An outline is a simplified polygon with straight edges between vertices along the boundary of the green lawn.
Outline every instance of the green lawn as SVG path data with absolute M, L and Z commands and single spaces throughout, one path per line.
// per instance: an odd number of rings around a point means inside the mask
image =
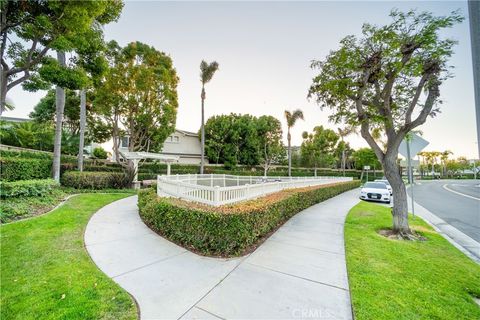
M 391 214 L 389 208 L 370 203 L 362 202 L 353 208 L 348 215 L 345 230 L 347 264 L 354 312 L 357 320 L 372 319 L 480 319 L 480 307 L 473 301 L 472 296 L 480 297 L 480 266 L 469 259 L 418 217 L 409 220 L 412 227 L 429 240 L 421 242 L 391 240 L 380 235 L 375 231 L 391 227 Z
M 126 197 L 128 193 L 118 194 L 83 194 L 72 198 L 65 204 L 51 213 L 32 219 L 5 225 L 0 228 L 1 236 L 1 303 L 0 319 L 137 319 L 137 309 L 133 299 L 122 289 L 99 270 L 91 260 L 84 247 L 83 236 L 86 225 L 91 215 L 103 206 L 113 201 Z

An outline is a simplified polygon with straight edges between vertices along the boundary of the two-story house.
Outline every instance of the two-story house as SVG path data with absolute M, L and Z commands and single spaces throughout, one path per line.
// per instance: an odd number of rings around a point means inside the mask
M 164 155 L 179 156 L 179 163 L 186 164 L 200 164 L 201 160 L 201 143 L 199 137 L 197 133 L 176 129 L 166 140 L 160 153 L 158 153 Z M 120 150 L 128 150 L 129 140 L 129 136 L 124 136 L 126 137 L 122 137 L 120 145 Z M 205 163 L 208 164 L 208 160 L 205 156 Z

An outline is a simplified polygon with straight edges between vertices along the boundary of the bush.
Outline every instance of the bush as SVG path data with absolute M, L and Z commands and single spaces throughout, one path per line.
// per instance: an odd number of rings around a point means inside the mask
M 28 180 L 35 179 L 46 179 L 50 177 L 51 173 L 52 166 L 52 162 L 50 159 L 30 158 L 0 158 L 0 174 L 1 180 L 6 181 Z
M 68 194 L 61 188 L 54 188 L 47 194 L 40 197 L 36 196 L 26 197 L 14 197 L 2 199 L 0 202 L 0 223 L 5 223 L 44 213 L 49 211 L 67 197 Z
M 158 197 L 152 187 L 139 192 L 138 206 L 140 211 L 140 215 L 146 224 L 156 231 L 170 240 L 206 255 L 223 256 L 234 256 L 243 254 L 250 248 L 255 245 L 270 232 L 274 230 L 301 210 L 351 189 L 359 187 L 359 181 L 353 181 L 324 186 L 285 190 L 257 199 L 220 207 L 212 207 L 196 203 L 183 201 L 175 198 L 164 198 Z
M 127 187 L 129 184 L 128 177 L 124 173 L 112 172 L 88 172 L 68 171 L 63 174 L 61 181 L 63 186 L 70 187 L 77 189 L 106 189 L 108 188 L 119 189 Z
M 0 182 L 0 195 L 2 198 L 17 197 L 42 196 L 46 195 L 59 186 L 57 182 L 51 179 L 40 179 L 38 180 L 25 180 L 9 182 L 4 181 Z
M 108 156 L 107 151 L 100 147 L 95 147 L 93 151 L 93 155 L 95 158 L 102 159 L 107 159 Z

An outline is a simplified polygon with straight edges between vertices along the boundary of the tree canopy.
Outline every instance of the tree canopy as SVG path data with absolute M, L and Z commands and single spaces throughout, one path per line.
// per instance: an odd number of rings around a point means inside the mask
M 355 164 L 356 169 L 361 170 L 366 166 L 370 166 L 371 170 L 381 170 L 382 167 L 376 156 L 374 152 L 371 148 L 361 148 L 355 151 L 354 151 L 352 156 Z
M 123 134 L 130 136 L 129 151 L 160 151 L 166 138 L 174 131 L 178 104 L 177 97 L 177 88 L 178 78 L 171 59 L 168 55 L 140 42 L 133 42 L 121 49 L 116 42 L 111 42 L 107 45 L 109 49 L 107 55 L 110 66 L 101 84 L 96 91 L 96 97 L 94 105 L 94 109 L 100 120 L 109 127 L 114 138 L 114 148 L 118 148 L 119 137 Z
M 210 163 L 223 163 L 227 167 L 234 167 L 239 164 L 246 165 L 257 165 L 261 163 L 268 168 L 271 164 L 280 162 L 284 154 L 284 150 L 281 140 L 282 135 L 281 124 L 278 119 L 271 116 L 263 116 L 259 118 L 249 115 L 232 114 L 226 115 L 220 115 L 214 116 L 208 119 L 205 125 L 205 150 Z
M 310 134 L 306 132 L 303 133 L 304 141 L 302 142 L 301 149 L 302 161 L 304 166 L 319 168 L 320 167 L 332 167 L 335 163 L 335 151 L 339 137 L 335 131 L 331 129 L 325 128 L 322 126 L 316 126 Z
M 440 89 L 442 82 L 452 76 L 448 60 L 452 56 L 455 40 L 441 38 L 440 31 L 462 21 L 463 17 L 456 11 L 447 16 L 435 16 L 428 12 L 419 12 L 414 11 L 402 12 L 394 9 L 390 15 L 392 22 L 384 26 L 377 26 L 367 23 L 362 26 L 362 38 L 350 35 L 340 41 L 340 48 L 331 52 L 324 60 L 317 60 L 312 63 L 312 68 L 320 71 L 314 79 L 309 90 L 309 97 L 314 99 L 321 107 L 333 110 L 330 120 L 336 123 L 343 122 L 349 125 L 360 126 L 362 136 L 373 150 L 385 169 L 385 174 L 393 188 L 393 228 L 395 232 L 409 236 L 411 232 L 408 226 L 407 198 L 405 186 L 398 170 L 397 159 L 399 145 L 408 133 L 424 123 L 429 116 L 433 117 L 438 113 L 441 102 Z M 374 135 L 375 130 L 380 130 L 387 136 L 386 148 L 382 149 Z
M 77 89 L 85 86 L 88 81 L 84 69 L 78 66 L 73 58 L 66 67 L 60 66 L 58 62 L 47 54 L 52 50 L 68 52 L 77 49 L 85 54 L 91 50 L 92 44 L 98 43 L 102 37 L 102 25 L 117 20 L 123 7 L 122 0 L 94 1 L 37 1 L 19 0 L 17 1 L 1 1 L 1 28 L 0 33 L 1 73 L 1 109 L 6 108 L 5 101 L 7 92 L 17 85 L 22 84 L 25 90 L 48 89 L 52 83 L 65 88 Z M 98 67 L 97 59 L 93 56 L 84 66 Z

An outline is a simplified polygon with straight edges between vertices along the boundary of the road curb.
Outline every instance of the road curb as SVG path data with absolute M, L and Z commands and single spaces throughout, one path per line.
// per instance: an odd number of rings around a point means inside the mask
M 463 253 L 478 264 L 480 264 L 480 243 L 470 237 L 453 226 L 449 224 L 416 202 L 414 200 L 415 207 L 415 211 L 416 215 L 422 218 L 426 222 L 430 225 L 441 235 L 448 241 Z M 478 256 L 473 253 L 465 247 L 477 249 Z M 410 195 L 407 193 L 409 208 L 411 208 L 411 203 L 412 201 Z M 406 187 L 409 188 L 410 186 Z

